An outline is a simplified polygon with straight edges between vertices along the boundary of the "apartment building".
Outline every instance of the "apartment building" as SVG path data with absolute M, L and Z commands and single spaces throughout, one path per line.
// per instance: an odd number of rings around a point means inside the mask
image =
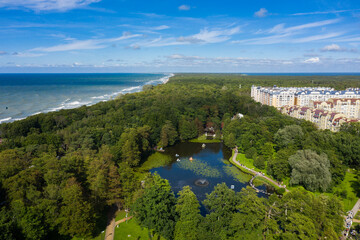
M 360 98 L 344 98 L 342 99 L 338 98 L 334 98 L 326 101 L 310 101 L 310 107 L 317 109 L 320 109 L 333 112 L 337 112 L 343 114 L 348 118 L 353 118 L 360 119 Z
M 349 118 L 344 114 L 336 112 L 332 112 L 327 110 L 308 107 L 290 106 L 284 106 L 280 109 L 282 113 L 295 118 L 302 119 L 313 122 L 318 128 L 323 129 L 328 129 L 332 131 L 337 131 L 340 129 L 341 125 L 345 123 L 358 122 L 360 121 L 359 119 Z
M 314 88 L 310 87 L 278 87 L 276 86 L 270 87 L 252 86 L 251 91 L 251 96 L 254 100 L 263 104 L 275 107 L 279 109 L 284 106 L 288 106 L 297 105 L 302 107 L 305 106 L 309 107 L 312 100 L 313 101 L 326 101 L 332 98 L 345 99 L 360 98 L 360 89 L 348 89 L 341 91 L 336 91 L 332 88 L 326 87 L 318 87 Z

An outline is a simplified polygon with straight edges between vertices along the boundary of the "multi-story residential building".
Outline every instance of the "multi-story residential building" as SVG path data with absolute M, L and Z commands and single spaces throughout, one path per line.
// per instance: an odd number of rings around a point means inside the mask
M 280 109 L 282 113 L 296 118 L 301 119 L 307 120 L 313 122 L 318 128 L 323 129 L 328 129 L 332 131 L 338 131 L 343 123 L 359 122 L 360 120 L 352 118 L 347 118 L 344 114 L 335 112 L 328 111 L 323 109 L 317 109 L 308 107 L 290 106 L 284 106 Z
M 313 108 L 320 109 L 333 112 L 337 112 L 343 114 L 348 118 L 355 118 L 360 119 L 360 98 L 344 98 L 342 99 L 336 98 L 332 99 L 330 99 L 326 101 L 310 101 L 310 106 Z
M 278 86 L 268 87 L 252 86 L 251 91 L 251 95 L 254 100 L 263 104 L 280 108 L 287 105 L 290 106 L 294 105 L 303 106 L 310 106 L 310 101 L 326 101 L 331 98 L 336 98 L 340 99 L 349 98 L 360 98 L 360 89 L 347 89 L 343 91 L 336 91 L 332 88 L 326 87 L 318 87 L 314 88 L 308 87 L 276 87 Z

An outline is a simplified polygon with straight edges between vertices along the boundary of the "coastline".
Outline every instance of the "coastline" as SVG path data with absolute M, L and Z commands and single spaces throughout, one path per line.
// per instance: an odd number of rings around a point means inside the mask
M 0 119 L 0 124 L 5 123 L 10 123 L 15 121 L 19 121 L 31 116 L 37 115 L 43 113 L 53 112 L 65 109 L 74 109 L 83 106 L 90 106 L 98 103 L 107 101 L 112 100 L 117 96 L 121 94 L 125 94 L 138 92 L 142 91 L 143 85 L 153 85 L 166 84 L 169 80 L 169 79 L 175 75 L 172 73 L 168 73 L 162 75 L 166 75 L 160 78 L 141 83 L 137 86 L 126 87 L 118 91 L 101 95 L 96 95 L 88 98 L 88 99 L 80 101 L 75 100 L 71 101 L 70 97 L 66 99 L 61 102 L 59 102 L 57 106 L 53 106 L 42 109 L 38 109 L 28 113 L 27 115 L 23 117 L 9 116 L 5 116 Z

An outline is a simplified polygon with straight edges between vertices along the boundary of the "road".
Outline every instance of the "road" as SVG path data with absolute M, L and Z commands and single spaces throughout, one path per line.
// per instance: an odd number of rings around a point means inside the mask
M 233 156 L 232 160 L 235 164 L 241 168 L 243 168 L 251 172 L 255 175 L 260 176 L 265 179 L 277 186 L 281 188 L 284 188 L 284 186 L 278 183 L 272 179 L 266 176 L 261 173 L 249 168 L 248 168 L 245 166 L 239 163 L 236 159 L 238 153 L 236 150 Z M 287 192 L 289 191 L 285 186 L 285 191 Z

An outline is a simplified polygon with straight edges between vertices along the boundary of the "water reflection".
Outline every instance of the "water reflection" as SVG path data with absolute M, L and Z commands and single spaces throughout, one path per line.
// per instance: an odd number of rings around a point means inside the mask
M 164 154 L 171 156 L 172 161 L 169 165 L 162 167 L 150 170 L 151 173 L 157 172 L 162 177 L 168 180 L 174 192 L 177 194 L 184 186 L 189 185 L 199 200 L 199 201 L 203 201 L 207 194 L 211 193 L 216 185 L 225 181 L 228 187 L 234 184 L 234 190 L 237 192 L 248 185 L 248 180 L 243 180 L 242 183 L 240 179 L 248 179 L 252 177 L 246 176 L 243 178 L 234 178 L 234 174 L 230 174 L 230 172 L 243 175 L 247 175 L 234 167 L 225 164 L 224 160 L 228 160 L 231 156 L 231 150 L 223 145 L 222 143 L 207 143 L 205 148 L 203 148 L 201 143 L 194 143 L 184 142 L 171 147 L 166 148 Z M 201 211 L 203 215 L 206 211 L 202 204 Z M 266 186 L 259 186 L 258 189 L 266 190 Z M 266 195 L 259 193 L 259 196 L 266 197 Z M 190 157 L 194 159 L 193 161 L 189 161 Z M 227 171 L 233 167 L 232 171 Z M 180 162 L 176 160 L 180 158 Z

